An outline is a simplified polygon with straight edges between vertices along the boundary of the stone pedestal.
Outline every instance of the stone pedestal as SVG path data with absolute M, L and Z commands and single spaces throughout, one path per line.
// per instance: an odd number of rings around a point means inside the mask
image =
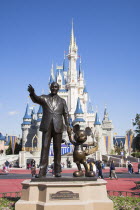
M 21 199 L 17 202 L 15 206 L 15 210 L 24 210 L 28 209 L 33 210 L 89 210 L 113 210 L 113 202 L 107 197 L 106 184 L 107 182 L 101 179 L 95 181 L 89 180 L 91 179 L 84 181 L 78 181 L 78 179 L 70 181 L 70 177 L 68 181 L 64 180 L 65 181 L 49 181 L 45 182 L 45 181 L 41 182 L 41 181 L 26 180 L 22 182 L 22 187 L 23 185 Z

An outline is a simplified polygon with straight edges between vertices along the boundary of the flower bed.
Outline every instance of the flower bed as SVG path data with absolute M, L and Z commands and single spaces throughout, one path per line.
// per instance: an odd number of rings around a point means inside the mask
M 140 210 L 140 198 L 132 197 L 125 197 L 113 196 L 109 196 L 109 198 L 113 201 L 114 205 L 114 210 Z
M 109 196 L 109 198 L 113 201 L 114 205 L 114 210 L 140 210 L 140 198 L 132 197 L 125 197 L 113 196 Z M 9 198 L 0 198 L 0 210 L 14 210 L 15 208 L 15 204 L 18 200 L 20 198 L 7 197 Z

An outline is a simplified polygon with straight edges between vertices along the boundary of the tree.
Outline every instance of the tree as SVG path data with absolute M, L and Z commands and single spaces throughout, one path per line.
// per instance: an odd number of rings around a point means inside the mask
M 138 134 L 133 140 L 132 147 L 134 152 L 137 152 L 135 151 L 140 152 L 140 134 Z
M 22 140 L 21 138 L 19 145 L 16 141 L 14 152 L 14 155 L 15 154 L 19 154 L 19 151 L 22 151 Z M 9 155 L 13 154 L 12 152 L 12 148 L 11 141 L 10 141 L 8 149 L 6 151 L 6 155 Z
M 138 134 L 140 134 L 140 114 L 136 114 L 135 120 L 133 122 L 133 126 L 136 126 L 136 128 L 135 132 Z
M 140 151 L 140 114 L 136 114 L 135 121 L 134 119 L 133 126 L 136 126 L 135 133 L 136 131 L 137 135 L 133 140 L 133 142 L 132 146 L 134 151 Z
M 14 154 L 19 154 L 20 151 L 22 151 L 22 139 L 21 141 L 18 145 L 18 143 L 15 144 L 15 147 Z
M 10 141 L 8 149 L 6 151 L 6 155 L 11 155 L 12 154 L 12 150 L 11 141 Z

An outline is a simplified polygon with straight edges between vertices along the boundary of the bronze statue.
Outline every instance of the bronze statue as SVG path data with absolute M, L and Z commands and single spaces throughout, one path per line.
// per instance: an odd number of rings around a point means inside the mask
M 48 164 L 48 159 L 51 140 L 53 137 L 54 158 L 54 169 L 55 177 L 61 177 L 61 146 L 63 127 L 63 116 L 66 125 L 69 138 L 71 138 L 71 129 L 69 125 L 69 118 L 68 109 L 66 103 L 66 101 L 57 95 L 57 93 L 59 89 L 59 84 L 55 82 L 53 82 L 50 87 L 50 89 L 51 93 L 47 95 L 43 95 L 39 96 L 36 95 L 34 89 L 30 84 L 28 87 L 28 91 L 30 92 L 30 96 L 33 102 L 41 105 L 43 109 L 43 115 L 40 127 L 40 131 L 44 132 L 43 133 L 42 138 L 42 148 L 41 152 L 40 169 L 38 177 L 46 177 L 46 171 Z
M 79 125 L 75 125 L 77 126 L 74 126 L 73 130 L 75 134 L 74 137 L 75 141 L 73 141 L 70 137 L 70 142 L 75 146 L 74 149 L 73 156 L 73 160 L 76 164 L 78 168 L 78 171 L 75 171 L 73 174 L 73 176 L 78 177 L 80 177 L 84 175 L 83 170 L 82 172 L 81 164 L 83 164 L 85 169 L 85 176 L 90 177 L 94 177 L 95 175 L 94 171 L 90 171 L 87 164 L 86 159 L 86 155 L 88 155 L 88 153 L 86 149 L 84 152 L 83 148 L 84 146 L 86 147 L 90 144 L 86 145 L 88 144 L 82 144 L 87 140 L 87 136 L 91 134 L 89 132 L 90 128 L 88 128 L 84 130 L 80 130 L 80 126 Z M 91 145 L 93 145 L 92 143 Z

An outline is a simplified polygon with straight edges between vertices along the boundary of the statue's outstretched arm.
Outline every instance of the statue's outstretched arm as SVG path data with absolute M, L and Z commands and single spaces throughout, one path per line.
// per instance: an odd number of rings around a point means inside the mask
M 44 98 L 41 96 L 37 96 L 35 93 L 35 91 L 33 87 L 31 87 L 33 86 L 29 84 L 27 91 L 28 90 L 30 94 L 30 97 L 34 103 L 38 103 L 38 104 L 42 105 L 44 101 Z

